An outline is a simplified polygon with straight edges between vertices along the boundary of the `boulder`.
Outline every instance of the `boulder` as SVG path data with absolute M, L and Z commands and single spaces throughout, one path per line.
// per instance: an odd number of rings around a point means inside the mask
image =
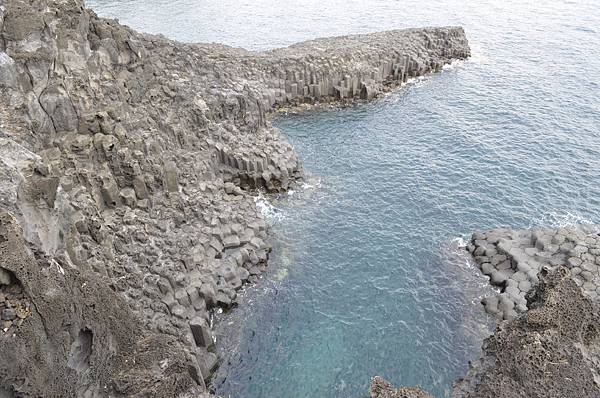
M 199 347 L 203 347 L 208 349 L 214 346 L 214 342 L 209 324 L 204 318 L 197 316 L 190 320 L 189 324 L 196 344 Z
M 0 285 L 9 285 L 12 283 L 12 279 L 11 275 L 9 271 L 3 268 L 0 268 Z

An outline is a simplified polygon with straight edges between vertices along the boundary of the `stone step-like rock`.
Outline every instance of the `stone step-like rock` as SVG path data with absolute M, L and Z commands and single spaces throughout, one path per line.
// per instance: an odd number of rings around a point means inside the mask
M 501 319 L 512 319 L 528 309 L 523 296 L 539 283 L 538 273 L 544 268 L 553 269 L 563 265 L 569 268 L 576 284 L 581 287 L 585 295 L 593 299 L 600 297 L 600 274 L 598 266 L 600 259 L 596 253 L 600 253 L 600 240 L 598 234 L 600 227 L 592 225 L 583 225 L 578 227 L 555 229 L 515 230 L 501 229 L 473 234 L 471 242 L 468 247 L 481 271 L 490 278 L 490 283 L 499 287 L 501 291 L 497 298 L 486 298 L 483 303 L 487 311 Z

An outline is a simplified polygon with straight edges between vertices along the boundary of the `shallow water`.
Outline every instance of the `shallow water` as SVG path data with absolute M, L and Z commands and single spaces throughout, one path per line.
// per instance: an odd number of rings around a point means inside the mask
M 212 385 L 218 393 L 235 397 L 360 397 L 366 393 L 370 376 L 379 374 L 398 384 L 419 384 L 443 398 L 454 380 L 465 372 L 468 360 L 475 358 L 487 327 L 478 297 L 486 293 L 485 282 L 473 268 L 459 243 L 473 231 L 500 226 L 524 227 L 599 221 L 600 193 L 600 6 L 597 1 L 545 1 L 542 6 L 534 2 L 433 0 L 421 5 L 398 1 L 305 1 L 245 0 L 105 1 L 88 2 L 102 15 L 115 16 L 136 28 L 186 41 L 216 41 L 252 49 L 271 48 L 314 37 L 414 26 L 464 24 L 473 49 L 473 58 L 410 85 L 374 103 L 348 109 L 316 112 L 277 119 L 276 123 L 296 147 L 311 178 L 288 197 L 270 202 L 276 207 L 263 206 L 273 223 L 276 240 L 269 276 L 257 287 L 245 292 L 242 306 L 221 319 L 217 335 L 231 347 L 221 353 L 224 361 Z

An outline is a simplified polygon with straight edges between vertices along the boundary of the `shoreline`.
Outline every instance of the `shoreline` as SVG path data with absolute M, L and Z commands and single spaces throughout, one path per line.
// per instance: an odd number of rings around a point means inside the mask
M 274 107 L 327 100 L 372 99 L 389 86 L 438 70 L 453 58 L 466 58 L 471 54 L 463 30 L 457 27 L 412 29 L 313 40 L 285 48 L 256 53 L 220 45 L 179 43 L 162 37 L 139 33 L 87 10 L 82 1 L 39 0 L 32 2 L 9 0 L 0 9 L 0 66 L 2 98 L 0 104 L 4 185 L 0 191 L 3 202 L 0 247 L 3 254 L 1 282 L 6 304 L 0 350 L 6 361 L 0 365 L 0 393 L 55 396 L 91 395 L 160 396 L 207 395 L 205 383 L 217 364 L 209 312 L 234 305 L 238 288 L 256 281 L 268 264 L 267 227 L 249 192 L 262 188 L 269 192 L 283 191 L 302 176 L 301 165 L 292 147 L 266 119 Z
M 474 233 L 465 249 L 472 257 L 482 274 L 488 277 L 489 285 L 501 289 L 497 294 L 485 297 L 481 303 L 488 314 L 496 318 L 497 324 L 492 334 L 484 340 L 481 357 L 471 363 L 465 376 L 455 381 L 452 392 L 453 398 L 523 398 L 535 396 L 553 398 L 577 396 L 591 398 L 600 396 L 598 353 L 598 328 L 600 324 L 600 310 L 598 288 L 600 270 L 595 260 L 596 254 L 600 254 L 599 225 L 579 224 L 569 227 L 516 230 L 504 228 Z M 432 398 L 428 393 L 420 389 L 396 389 L 383 379 L 374 377 L 370 390 L 372 398 L 399 398 L 403 397 Z
M 209 397 L 206 382 L 218 364 L 210 313 L 235 306 L 239 289 L 257 281 L 266 268 L 270 251 L 268 228 L 252 196 L 257 189 L 281 193 L 304 176 L 296 151 L 269 121 L 274 109 L 326 102 L 354 104 L 369 101 L 411 78 L 437 71 L 454 58 L 467 59 L 471 52 L 461 27 L 410 29 L 314 40 L 260 53 L 216 44 L 187 44 L 135 31 L 87 10 L 81 0 L 7 0 L 0 8 L 0 174 L 0 322 L 0 396 L 104 396 Z M 502 292 L 485 300 L 485 308 L 503 321 L 483 345 L 483 355 L 455 386 L 453 396 L 462 398 L 600 396 L 600 312 L 596 301 L 600 294 L 600 241 L 595 231 L 546 229 L 502 230 L 474 234 L 470 249 L 481 269 Z M 428 396 L 421 389 L 396 390 L 377 378 L 371 396 Z
M 281 312 L 279 303 L 304 302 L 301 293 L 288 294 L 287 288 L 294 286 L 302 286 L 301 274 L 312 267 L 303 260 L 295 265 L 295 276 L 290 275 L 291 279 L 287 281 L 278 279 L 277 271 L 281 259 L 274 258 L 269 261 L 278 261 L 270 265 L 271 273 L 267 271 L 261 284 L 245 293 L 250 295 L 251 311 L 243 301 L 234 313 L 224 314 L 218 336 L 245 336 L 245 345 L 235 348 L 238 352 L 224 357 L 225 361 L 231 361 L 227 367 L 236 373 L 230 378 L 218 369 L 216 380 L 225 384 L 226 388 L 216 389 L 225 396 L 252 396 L 250 388 L 244 386 L 244 380 L 253 373 L 254 366 L 265 371 L 265 364 L 272 363 L 279 357 L 270 353 L 262 355 L 260 348 L 264 348 L 268 353 L 271 342 L 279 342 L 281 353 L 303 348 L 286 344 L 284 337 L 286 333 L 278 334 L 278 339 L 270 339 L 264 334 L 269 332 L 269 327 L 261 327 L 261 323 L 267 322 L 274 327 L 280 323 L 271 321 L 282 314 L 286 314 L 294 307 L 287 304 Z M 464 245 L 459 245 L 460 238 L 453 238 L 434 246 L 440 254 L 440 273 L 451 275 L 451 279 L 457 282 L 455 287 L 448 287 L 448 294 L 452 292 L 461 297 L 463 304 L 453 315 L 461 320 L 456 331 L 457 338 L 455 342 L 463 341 L 464 349 L 457 363 L 461 368 L 445 386 L 451 391 L 453 380 L 463 376 L 468 369 L 470 361 L 475 361 L 481 354 L 481 346 L 484 339 L 493 333 L 495 322 L 486 314 L 477 298 L 494 291 L 480 287 L 485 280 L 473 260 L 467 265 L 464 261 L 471 257 Z M 375 375 L 392 378 L 396 376 L 393 365 L 384 373 L 372 372 L 366 375 L 359 373 L 361 388 L 345 390 L 349 396 L 366 396 L 369 386 L 369 378 Z M 399 378 L 393 381 L 399 385 L 419 385 Z M 252 376 L 251 388 L 260 389 L 261 384 Z M 340 366 L 358 363 L 346 360 L 340 362 Z M 274 374 L 281 374 L 282 368 L 280 364 Z M 247 328 L 251 332 L 245 333 L 237 328 Z M 297 319 L 297 315 L 292 316 L 288 315 L 285 319 Z M 260 342 L 259 348 L 252 347 L 254 342 Z M 293 393 L 295 390 L 285 387 L 287 392 Z M 302 200 L 302 205 L 313 207 Z M 402 360 L 395 365 L 400 368 Z M 336 305 L 328 305 L 333 310 Z M 404 391 L 412 391 L 406 386 Z M 313 252 L 310 257 L 317 258 Z M 456 290 L 457 286 L 465 290 Z M 465 355 L 469 351 L 472 355 Z M 291 205 L 292 212 L 295 206 Z M 314 343 L 319 344 L 315 338 Z M 292 338 L 297 335 L 291 334 Z

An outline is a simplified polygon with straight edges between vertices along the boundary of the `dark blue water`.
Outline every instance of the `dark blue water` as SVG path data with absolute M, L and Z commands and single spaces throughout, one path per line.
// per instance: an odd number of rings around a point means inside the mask
M 221 318 L 218 329 L 224 361 L 213 385 L 219 394 L 241 398 L 360 397 L 366 394 L 370 376 L 381 375 L 398 384 L 419 384 L 441 397 L 447 395 L 453 380 L 464 373 L 468 360 L 476 358 L 487 323 L 477 300 L 486 293 L 485 282 L 473 268 L 460 244 L 473 231 L 501 226 L 524 227 L 600 221 L 600 4 L 596 1 L 549 1 L 545 2 L 436 0 L 421 4 L 398 1 L 300 1 L 291 3 L 272 0 L 242 1 L 133 1 L 121 2 L 96 0 L 92 4 L 105 15 L 117 16 L 136 27 L 189 41 L 218 41 L 255 49 L 268 48 L 312 37 L 379 30 L 394 27 L 451 24 L 464 24 L 472 46 L 473 58 L 413 84 L 375 103 L 342 110 L 323 111 L 279 118 L 276 123 L 295 146 L 310 177 L 289 196 L 260 202 L 273 225 L 276 246 L 268 278 L 245 294 L 242 307 Z

